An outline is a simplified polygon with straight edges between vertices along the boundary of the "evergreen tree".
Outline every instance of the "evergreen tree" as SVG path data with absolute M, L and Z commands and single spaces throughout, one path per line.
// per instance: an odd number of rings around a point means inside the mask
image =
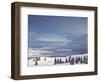
M 67 57 L 65 60 L 65 63 L 68 63 Z
M 58 59 L 57 63 L 58 61 L 58 65 L 60 63 L 60 59 Z
M 88 64 L 88 58 L 89 57 L 85 56 L 85 64 Z
M 35 58 L 33 58 L 33 61 L 35 61 Z
M 80 57 L 78 57 L 77 60 L 80 61 Z
M 62 61 L 61 58 L 60 58 L 59 62 L 61 65 Z
M 85 60 L 86 60 L 84 55 L 83 61 L 85 64 Z
M 72 66 L 74 63 L 74 58 L 71 58 L 70 63 Z
M 54 60 L 54 64 L 58 63 L 57 62 L 56 57 Z
M 45 62 L 46 60 L 46 56 L 44 60 Z
M 38 65 L 37 59 L 35 62 L 35 65 Z
M 75 61 L 76 65 L 78 62 L 78 58 L 76 56 L 76 63 Z
M 69 61 L 70 63 L 71 57 L 70 55 L 68 59 Z
M 81 65 L 83 63 L 82 58 L 81 56 L 80 61 Z

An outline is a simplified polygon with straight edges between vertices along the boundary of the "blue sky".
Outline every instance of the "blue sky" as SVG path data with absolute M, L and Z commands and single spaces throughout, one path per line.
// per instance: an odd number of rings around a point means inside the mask
M 62 55 L 63 56 L 67 55 L 71 55 L 83 53 L 87 53 L 87 39 L 88 35 L 87 31 L 88 25 L 87 26 L 88 21 L 87 17 L 72 17 L 56 16 L 45 16 L 29 15 L 28 18 L 28 47 L 33 49 L 34 50 L 39 50 L 44 51 L 42 50 L 46 51 L 46 53 L 43 53 L 44 56 L 44 54 L 49 55 L 56 56 L 56 55 L 58 56 Z M 42 56 L 42 52 L 41 54 Z M 48 51 L 48 54 L 47 52 Z

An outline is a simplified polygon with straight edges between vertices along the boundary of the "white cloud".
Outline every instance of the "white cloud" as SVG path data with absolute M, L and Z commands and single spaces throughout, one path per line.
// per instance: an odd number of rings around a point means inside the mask
M 34 41 L 39 41 L 52 42 L 71 42 L 71 40 L 70 40 L 63 35 L 52 34 L 48 33 L 44 33 L 40 34 L 42 33 L 30 32 L 29 35 L 29 40 Z
M 56 49 L 56 51 L 57 51 L 66 52 L 64 51 L 70 52 L 73 50 L 69 49 Z
M 72 41 L 63 37 L 44 37 L 36 39 L 39 41 L 43 41 L 52 42 L 68 42 Z
M 29 52 L 28 50 L 29 57 L 38 56 L 43 56 L 43 54 L 49 54 L 53 52 L 51 51 L 49 51 L 38 49 L 29 48 Z

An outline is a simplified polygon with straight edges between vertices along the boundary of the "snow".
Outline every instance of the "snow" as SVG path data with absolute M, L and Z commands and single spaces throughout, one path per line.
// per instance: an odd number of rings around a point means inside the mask
M 58 65 L 69 65 L 82 64 L 87 64 L 88 60 L 88 55 L 86 54 L 81 54 L 77 55 L 73 55 L 65 57 L 45 57 L 41 56 L 35 57 L 37 56 L 29 58 L 28 61 L 28 66 L 45 66 Z M 76 64 L 77 59 L 76 61 L 76 58 L 80 58 L 80 59 Z M 86 60 L 84 62 L 84 58 L 85 56 Z M 66 61 L 67 59 L 67 63 Z M 56 64 L 55 62 L 56 60 Z M 74 59 L 74 60 L 73 61 L 73 59 Z

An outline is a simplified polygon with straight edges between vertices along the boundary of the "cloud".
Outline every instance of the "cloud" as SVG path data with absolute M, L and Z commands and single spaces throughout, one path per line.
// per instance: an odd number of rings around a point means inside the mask
M 52 49 L 52 46 L 51 48 L 49 47 L 44 47 L 42 48 L 29 48 L 29 52 L 28 50 L 29 54 L 29 57 L 40 56 L 65 56 L 69 55 L 69 53 L 73 50 L 69 49 L 57 48 Z
M 56 51 L 65 52 L 71 52 L 73 50 L 69 49 L 65 49 L 60 48 L 56 49 Z
M 48 55 L 52 54 L 52 51 L 43 50 L 39 49 L 29 48 L 28 51 L 29 57 L 39 56 Z
M 67 34 L 63 34 L 59 35 L 61 34 L 56 34 L 44 33 L 30 32 L 29 35 L 29 47 L 41 47 L 39 48 L 43 47 L 41 48 L 45 47 L 45 50 L 48 46 L 49 50 L 51 47 L 51 49 L 58 48 L 62 48 L 60 47 L 67 49 L 74 49 L 79 48 L 77 49 L 82 48 L 87 48 L 87 39 L 88 35 L 86 34 L 77 35 L 69 34 L 65 33 Z
M 54 34 L 48 33 L 42 33 L 30 32 L 29 35 L 29 41 L 39 41 L 52 42 L 70 42 L 72 40 L 70 40 L 63 35 Z
M 33 38 L 33 40 L 29 41 L 29 48 L 34 48 L 32 49 L 36 51 L 33 53 L 40 55 L 52 55 L 52 56 L 64 54 L 62 55 L 69 55 L 83 53 L 87 53 L 87 34 L 75 35 L 69 34 L 63 35 L 65 34 L 61 35 L 53 34 L 45 33 L 41 33 L 43 34 L 34 32 L 32 34 L 36 36 L 36 37 Z M 39 53 L 36 53 L 37 52 Z
M 52 34 L 48 33 L 42 33 L 30 32 L 29 35 L 29 46 L 36 45 L 38 45 L 44 47 L 57 47 L 66 45 L 72 41 L 70 40 L 68 35 Z M 67 37 L 68 37 L 68 38 L 67 39 Z

